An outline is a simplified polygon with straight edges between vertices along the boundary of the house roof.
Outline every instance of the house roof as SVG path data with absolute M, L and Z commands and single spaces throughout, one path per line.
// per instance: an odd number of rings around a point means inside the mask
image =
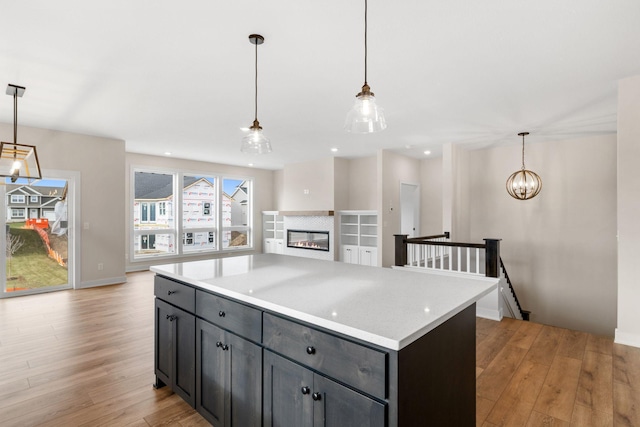
M 32 186 L 21 184 L 6 184 L 6 194 L 10 194 L 21 193 L 27 196 L 36 195 L 46 197 L 62 197 L 64 189 L 62 187 L 42 186 Z
M 166 199 L 173 196 L 173 175 L 147 172 L 135 172 L 135 200 L 157 200 Z M 189 176 L 184 176 L 183 179 L 184 187 L 186 188 L 191 185 L 200 180 L 200 178 Z

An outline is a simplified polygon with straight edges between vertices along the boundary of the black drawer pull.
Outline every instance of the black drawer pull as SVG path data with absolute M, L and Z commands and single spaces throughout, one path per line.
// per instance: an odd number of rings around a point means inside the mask
M 219 311 L 218 315 L 220 316 L 218 317 L 225 317 L 226 313 L 223 311 Z
M 312 346 L 308 346 L 306 349 L 307 354 L 312 355 L 316 353 L 316 351 L 314 347 Z
M 321 394 L 317 392 L 313 393 L 312 397 L 314 401 L 318 401 L 321 400 Z
M 310 388 L 307 386 L 303 386 L 301 389 L 301 393 L 304 395 L 310 394 Z
M 168 297 L 169 296 L 173 294 L 177 293 L 177 291 L 173 291 L 169 290 L 167 293 Z

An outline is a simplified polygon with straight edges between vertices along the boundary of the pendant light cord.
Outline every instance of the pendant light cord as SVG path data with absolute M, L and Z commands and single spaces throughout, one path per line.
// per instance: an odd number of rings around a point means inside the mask
M 365 24 L 364 39 L 365 50 L 364 61 L 365 81 L 365 85 L 367 85 L 367 50 L 368 52 L 367 45 L 367 14 L 368 4 L 367 0 L 365 0 L 365 21 L 364 19 Z
M 525 143 L 524 141 L 525 135 L 522 135 L 522 170 L 525 170 L 525 163 L 524 158 L 525 160 L 525 149 L 524 145 Z
M 258 92 L 258 62 L 257 64 L 258 58 L 258 44 L 256 39 L 255 48 L 255 94 L 254 98 L 255 114 L 255 121 L 257 121 L 257 112 Z
M 17 142 L 17 92 L 18 88 L 15 88 L 14 97 L 14 146 Z

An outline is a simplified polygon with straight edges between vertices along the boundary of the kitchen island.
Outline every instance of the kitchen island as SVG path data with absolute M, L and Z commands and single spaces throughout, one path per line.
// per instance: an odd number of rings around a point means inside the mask
M 169 385 L 214 425 L 259 426 L 348 426 L 472 425 L 475 421 L 475 302 L 496 288 L 498 279 L 419 273 L 272 254 L 262 254 L 173 264 L 151 267 L 156 274 L 156 386 Z

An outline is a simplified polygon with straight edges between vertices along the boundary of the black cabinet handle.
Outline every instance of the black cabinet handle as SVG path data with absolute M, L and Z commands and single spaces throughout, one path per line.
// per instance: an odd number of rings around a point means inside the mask
M 220 316 L 218 317 L 225 317 L 226 313 L 223 311 L 219 311 L 218 315 Z
M 166 319 L 167 319 L 171 322 L 177 318 L 177 316 L 173 315 L 166 315 Z
M 307 386 L 303 386 L 301 389 L 301 393 L 304 395 L 306 395 L 310 393 L 310 388 Z
M 316 351 L 314 347 L 312 346 L 308 346 L 306 349 L 307 354 L 312 355 L 316 353 Z
M 222 347 L 223 344 L 221 343 L 223 342 L 217 341 L 216 343 L 216 347 Z
M 313 393 L 312 397 L 314 401 L 318 401 L 321 400 L 321 394 L 317 392 Z
M 176 293 L 178 291 L 173 291 L 169 290 L 167 293 L 168 297 L 169 296 Z
M 222 346 L 222 350 L 225 351 L 227 351 L 229 348 L 229 346 L 225 344 Z

